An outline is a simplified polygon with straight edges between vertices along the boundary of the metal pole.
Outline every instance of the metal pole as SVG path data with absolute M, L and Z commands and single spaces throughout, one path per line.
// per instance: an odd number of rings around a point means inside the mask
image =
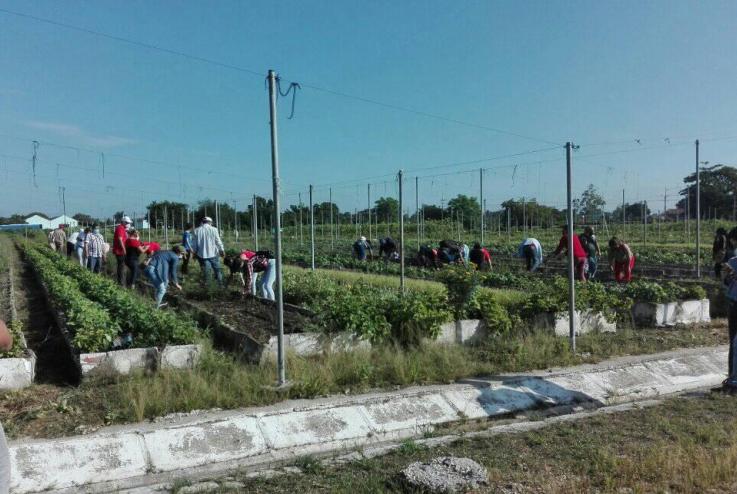
M 641 213 L 643 221 L 642 223 L 643 227 L 643 247 L 647 246 L 646 245 L 647 237 L 647 230 L 646 232 L 647 224 L 646 202 L 642 200 L 641 206 Z
M 367 183 L 367 199 L 368 221 L 368 240 L 371 241 L 371 185 Z
M 626 221 L 625 204 L 625 189 L 623 189 L 622 194 L 622 237 L 626 236 L 625 235 L 625 225 Z
M 335 252 L 334 251 L 334 215 L 333 217 L 334 212 L 332 196 L 332 187 L 330 187 L 329 190 L 330 217 L 330 229 L 331 247 L 331 251 Z
M 66 225 L 67 221 L 66 208 L 65 195 L 65 187 L 61 187 L 62 196 L 63 208 L 63 212 L 64 220 L 63 220 Z
M 571 349 L 575 354 L 576 348 L 575 319 L 575 289 L 573 239 L 574 233 L 572 198 L 572 144 L 567 141 L 566 146 L 567 182 L 567 213 L 568 233 L 567 237 L 568 243 L 568 270 L 569 292 L 569 334 L 571 345 Z
M 314 218 L 313 195 L 313 186 L 309 184 L 309 197 L 310 219 L 310 234 L 311 256 L 311 268 L 314 272 L 315 268 L 315 235 Z
M 415 178 L 416 213 L 416 218 L 417 240 L 417 248 L 419 252 L 420 246 L 420 217 L 419 196 L 418 177 Z
M 526 198 L 524 197 L 522 198 L 523 208 L 523 236 L 526 237 L 527 235 L 527 227 L 526 206 Z
M 147 223 L 148 229 L 147 227 L 148 238 L 148 242 L 152 241 L 151 240 L 151 216 L 150 209 L 148 209 L 148 216 Z
M 257 198 L 254 194 L 253 214 L 254 236 L 255 246 L 255 250 L 258 251 L 259 249 L 258 231 L 259 227 L 258 219 Z
M 303 244 L 303 205 L 301 197 L 301 193 L 302 192 L 298 193 L 299 203 L 299 226 L 300 246 L 304 245 Z
M 399 169 L 398 178 L 399 204 L 399 222 L 400 236 L 399 243 L 400 265 L 400 289 L 403 294 L 405 290 L 405 266 L 404 243 L 404 226 L 403 203 L 403 171 Z
M 282 253 L 281 246 L 280 188 L 278 153 L 276 94 L 276 73 L 270 69 L 268 73 L 269 89 L 270 123 L 272 166 L 273 190 L 274 217 L 275 227 L 274 236 L 276 264 L 276 278 L 277 290 L 276 294 L 278 341 L 277 353 L 278 367 L 278 385 L 282 387 L 286 382 L 284 338 L 283 311 Z
M 699 141 L 698 138 L 695 142 L 696 174 L 696 237 L 696 277 L 700 279 L 701 275 L 700 251 L 701 231 L 700 195 L 700 173 L 699 150 Z
M 479 173 L 480 171 L 480 200 L 479 202 L 481 207 L 480 226 L 480 240 L 482 247 L 484 243 L 484 223 L 485 205 L 485 201 L 483 195 L 483 178 L 484 174 L 483 172 L 483 168 L 480 168 Z

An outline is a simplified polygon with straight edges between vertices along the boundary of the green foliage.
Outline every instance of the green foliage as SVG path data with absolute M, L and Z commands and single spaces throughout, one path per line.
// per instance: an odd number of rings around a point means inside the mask
M 515 326 L 521 323 L 518 317 L 513 313 L 510 314 L 509 310 L 497 300 L 493 293 L 487 290 L 477 290 L 474 296 L 472 304 L 481 317 L 485 322 L 487 330 L 492 335 L 498 336 L 510 334 Z
M 48 290 L 54 307 L 64 313 L 67 326 L 73 335 L 73 344 L 82 352 L 97 352 L 109 349 L 115 337 L 121 333 L 121 328 L 104 308 L 85 297 L 80 290 L 79 286 L 75 281 L 59 272 L 51 260 L 33 248 L 25 247 L 24 252 Z
M 12 347 L 6 351 L 0 351 L 0 358 L 15 358 L 24 356 L 26 349 L 23 343 L 23 325 L 21 321 L 17 320 L 9 321 L 8 328 L 13 340 Z
M 105 307 L 124 332 L 132 333 L 135 347 L 162 346 L 169 344 L 186 344 L 194 342 L 198 334 L 198 329 L 192 322 L 168 311 L 157 310 L 150 301 L 120 287 L 111 279 L 93 273 L 72 262 L 63 257 L 53 255 L 48 258 L 59 271 L 75 280 L 84 294 L 90 299 Z
M 469 304 L 475 291 L 478 287 L 480 283 L 480 277 L 478 271 L 462 266 L 448 266 L 440 271 L 437 276 L 438 280 L 446 285 L 448 293 L 448 300 L 457 319 L 461 319 L 469 312 Z
M 628 284 L 624 291 L 625 296 L 637 302 L 660 303 L 665 303 L 680 300 L 700 300 L 708 297 L 704 288 L 698 285 L 689 285 L 684 287 L 672 282 L 656 282 L 637 280 Z

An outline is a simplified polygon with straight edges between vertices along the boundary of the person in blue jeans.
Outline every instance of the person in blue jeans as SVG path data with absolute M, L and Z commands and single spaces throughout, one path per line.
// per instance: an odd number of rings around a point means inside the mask
M 257 293 L 263 298 L 275 301 L 275 296 L 273 288 L 276 278 L 276 259 L 269 259 L 268 264 L 257 283 Z
M 737 393 L 737 257 L 735 257 L 735 248 L 737 248 L 737 228 L 733 228 L 728 235 L 728 250 L 732 255 L 726 262 L 723 267 L 724 279 L 724 283 L 726 287 L 726 297 L 729 302 L 728 320 L 729 338 L 729 345 L 727 373 L 727 378 L 723 383 L 722 389 L 727 392 L 733 393 Z
M 200 227 L 196 228 L 193 235 L 192 249 L 197 256 L 198 261 L 202 270 L 202 285 L 206 287 L 209 283 L 209 270 L 214 271 L 218 285 L 223 286 L 223 277 L 219 259 L 224 256 L 225 250 L 217 229 L 212 226 L 212 219 L 209 217 L 204 217 Z
M 184 254 L 184 250 L 180 246 L 176 246 L 170 251 L 160 251 L 153 255 L 147 267 L 145 268 L 144 273 L 151 282 L 155 290 L 155 297 L 158 308 L 164 307 L 163 299 L 171 282 L 178 290 L 182 289 L 178 282 L 177 271 L 178 264 Z

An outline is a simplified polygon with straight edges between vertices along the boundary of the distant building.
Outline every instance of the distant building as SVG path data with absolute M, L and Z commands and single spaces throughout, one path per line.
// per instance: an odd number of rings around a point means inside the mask
M 33 225 L 41 225 L 41 229 L 50 230 L 57 228 L 59 225 L 64 224 L 71 228 L 76 228 L 78 225 L 78 221 L 71 217 L 63 215 L 53 218 L 49 218 L 41 214 L 35 214 L 24 219 L 26 224 Z

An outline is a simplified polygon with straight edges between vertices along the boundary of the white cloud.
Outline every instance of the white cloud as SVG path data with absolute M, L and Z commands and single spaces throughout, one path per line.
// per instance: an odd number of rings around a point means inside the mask
M 110 148 L 136 143 L 136 140 L 118 136 L 108 135 L 94 135 L 75 125 L 53 122 L 33 121 L 29 121 L 24 124 L 30 128 L 46 131 L 57 135 L 75 139 L 77 143 L 87 146 Z

